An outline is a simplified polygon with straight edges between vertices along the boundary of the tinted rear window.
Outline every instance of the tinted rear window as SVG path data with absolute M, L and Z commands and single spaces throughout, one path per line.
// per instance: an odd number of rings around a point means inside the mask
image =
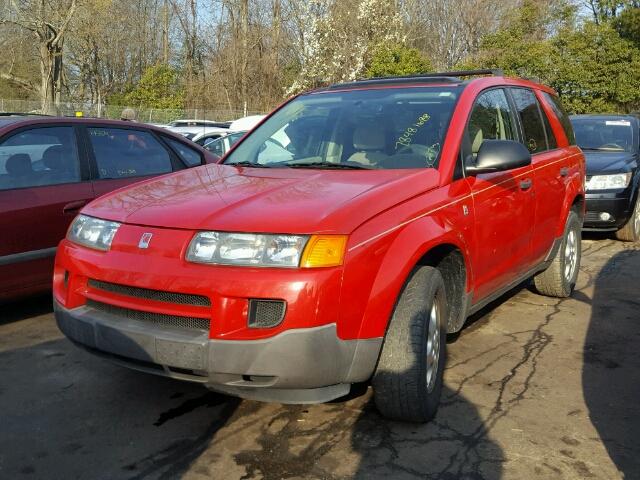
M 546 92 L 541 92 L 545 98 L 549 103 L 553 110 L 556 116 L 560 122 L 563 128 L 567 138 L 570 145 L 576 145 L 576 140 L 572 124 L 559 98 Z
M 546 134 L 537 99 L 535 95 L 531 90 L 520 88 L 513 88 L 511 91 L 522 123 L 524 138 L 524 144 L 532 154 L 538 153 L 547 150 Z

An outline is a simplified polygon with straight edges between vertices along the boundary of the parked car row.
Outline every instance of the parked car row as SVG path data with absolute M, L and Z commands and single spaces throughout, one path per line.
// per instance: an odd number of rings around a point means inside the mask
M 230 122 L 221 122 L 202 120 L 177 120 L 168 125 L 162 127 L 179 134 L 202 146 L 204 146 L 217 139 L 232 135 L 237 137 L 237 133 L 245 133 L 252 128 L 264 118 L 264 115 L 253 115 Z M 220 151 L 219 147 L 216 148 Z

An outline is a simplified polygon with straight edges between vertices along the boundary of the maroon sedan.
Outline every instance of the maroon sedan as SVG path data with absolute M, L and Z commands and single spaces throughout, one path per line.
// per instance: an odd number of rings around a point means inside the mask
M 50 289 L 56 244 L 64 237 L 69 224 L 82 207 L 96 197 L 146 178 L 213 162 L 217 157 L 182 137 L 166 130 L 138 123 L 95 119 L 14 116 L 0 117 L 0 301 Z

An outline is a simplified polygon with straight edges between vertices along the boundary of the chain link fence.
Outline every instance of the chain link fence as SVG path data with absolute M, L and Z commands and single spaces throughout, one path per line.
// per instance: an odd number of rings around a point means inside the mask
M 119 119 L 124 109 L 131 108 L 135 111 L 136 120 L 147 123 L 160 124 L 166 124 L 179 119 L 189 119 L 223 121 L 231 121 L 249 115 L 269 113 L 261 110 L 230 109 L 226 104 L 202 109 L 165 109 L 139 108 L 131 106 L 101 105 L 69 101 L 61 103 L 57 108 L 56 114 L 60 116 L 73 116 L 80 115 L 86 117 Z M 0 113 L 25 113 L 38 114 L 42 112 L 40 101 L 28 100 L 0 99 Z

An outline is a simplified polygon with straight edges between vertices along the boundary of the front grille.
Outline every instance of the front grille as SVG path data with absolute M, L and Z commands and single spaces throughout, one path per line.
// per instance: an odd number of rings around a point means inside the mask
M 268 328 L 276 326 L 281 323 L 284 317 L 286 309 L 286 302 L 279 300 L 263 300 L 251 299 L 249 303 L 249 326 L 255 328 Z
M 211 303 L 209 298 L 205 296 L 192 294 L 185 294 L 142 288 L 106 282 L 93 279 L 88 279 L 88 285 L 93 288 L 126 296 L 164 302 L 184 305 L 201 306 L 210 307 Z
M 100 311 L 128 319 L 151 323 L 158 326 L 166 326 L 192 330 L 199 330 L 208 332 L 210 328 L 210 320 L 205 318 L 190 317 L 186 317 L 174 315 L 162 314 L 119 307 L 112 305 L 92 300 L 87 300 L 87 306 Z

